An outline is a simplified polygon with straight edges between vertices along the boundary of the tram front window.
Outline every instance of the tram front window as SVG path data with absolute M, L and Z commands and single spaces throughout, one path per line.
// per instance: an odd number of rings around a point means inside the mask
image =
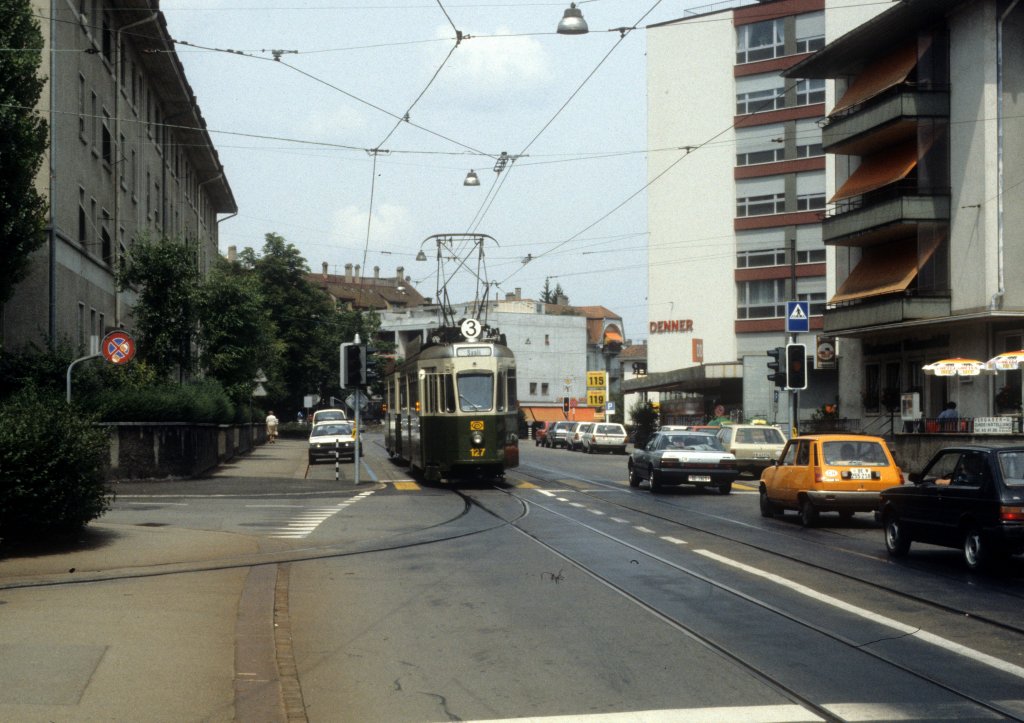
M 459 396 L 460 409 L 467 412 L 482 411 L 488 411 L 492 409 L 493 397 L 493 374 L 489 372 L 472 372 L 458 375 L 457 379 Z

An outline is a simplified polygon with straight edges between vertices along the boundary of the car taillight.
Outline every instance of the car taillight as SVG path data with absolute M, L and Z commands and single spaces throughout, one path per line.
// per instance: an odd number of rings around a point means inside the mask
M 1024 521 L 1024 507 L 1018 506 L 1001 506 L 1000 511 L 1000 520 L 1006 522 L 1019 522 Z
M 815 466 L 814 471 L 814 477 L 815 483 L 819 484 L 823 484 L 827 481 L 821 468 Z
M 679 460 L 674 458 L 663 458 L 660 465 L 664 468 L 667 467 L 678 467 L 680 464 Z

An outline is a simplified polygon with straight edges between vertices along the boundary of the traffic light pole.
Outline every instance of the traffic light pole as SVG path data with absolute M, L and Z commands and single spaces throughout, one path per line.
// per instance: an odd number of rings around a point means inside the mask
M 357 487 L 360 483 L 361 449 L 360 410 L 362 400 L 361 397 L 361 390 L 357 387 L 354 394 L 356 399 L 355 408 L 355 425 L 354 466 L 354 483 Z M 359 334 L 354 335 L 354 343 L 358 345 L 362 343 Z
M 793 389 L 791 392 L 791 408 L 790 413 L 791 433 L 791 437 L 795 437 L 799 435 L 798 424 L 799 396 L 799 390 Z M 797 334 L 791 334 L 790 343 L 797 343 Z

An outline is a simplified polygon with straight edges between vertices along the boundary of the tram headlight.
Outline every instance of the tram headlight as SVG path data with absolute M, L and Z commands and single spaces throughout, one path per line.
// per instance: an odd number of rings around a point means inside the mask
M 474 446 L 482 446 L 484 441 L 484 437 L 482 431 L 475 431 L 471 432 L 471 441 Z

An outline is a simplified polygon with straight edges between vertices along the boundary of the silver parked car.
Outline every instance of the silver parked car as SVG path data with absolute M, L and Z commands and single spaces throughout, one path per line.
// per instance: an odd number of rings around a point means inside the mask
M 582 448 L 585 453 L 606 452 L 613 452 L 619 454 L 625 454 L 628 437 L 623 425 L 615 423 L 594 423 L 592 427 L 584 436 L 582 442 Z

